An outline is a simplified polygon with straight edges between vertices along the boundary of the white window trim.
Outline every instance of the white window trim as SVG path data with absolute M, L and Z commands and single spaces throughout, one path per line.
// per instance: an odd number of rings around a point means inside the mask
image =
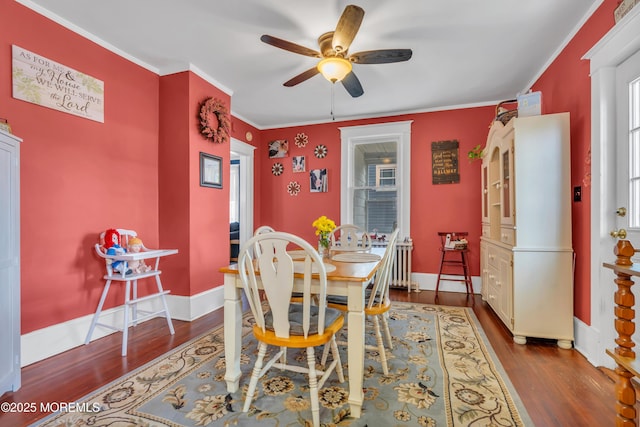
M 362 144 L 393 142 L 397 143 L 396 184 L 398 191 L 399 219 L 398 217 L 399 239 L 402 240 L 406 237 L 410 237 L 410 208 L 411 184 L 410 180 L 411 174 L 411 121 L 402 121 L 389 123 L 346 127 L 339 128 L 341 132 L 341 172 L 342 176 L 341 183 L 341 224 L 351 223 L 353 216 L 353 208 L 350 202 L 353 198 L 353 172 L 354 150 L 357 145 Z

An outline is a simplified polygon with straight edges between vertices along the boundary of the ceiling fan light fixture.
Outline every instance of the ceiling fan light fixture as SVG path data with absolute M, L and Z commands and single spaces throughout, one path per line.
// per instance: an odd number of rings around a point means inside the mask
M 330 57 L 322 60 L 317 64 L 318 71 L 328 80 L 333 83 L 340 81 L 345 78 L 346 75 L 350 73 L 352 69 L 352 65 L 349 60 L 339 57 Z

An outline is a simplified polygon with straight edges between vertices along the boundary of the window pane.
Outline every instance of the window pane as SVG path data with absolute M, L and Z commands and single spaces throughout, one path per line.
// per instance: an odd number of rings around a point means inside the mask
M 637 79 L 629 84 L 629 128 L 628 132 L 629 154 L 629 205 L 628 209 L 629 217 L 629 228 L 640 228 L 640 79 Z
M 391 233 L 397 224 L 397 190 L 383 191 L 378 191 L 374 189 L 359 189 L 354 191 L 354 197 L 353 201 L 354 211 L 354 223 L 371 233 L 375 230 L 379 233 Z

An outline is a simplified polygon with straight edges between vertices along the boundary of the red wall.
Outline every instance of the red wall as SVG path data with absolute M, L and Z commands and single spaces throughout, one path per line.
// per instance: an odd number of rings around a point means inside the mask
M 312 223 L 317 217 L 323 214 L 340 223 L 340 170 L 341 158 L 340 127 L 397 121 L 412 120 L 411 179 L 411 236 L 414 242 L 413 271 L 425 273 L 437 273 L 439 265 L 439 240 L 437 231 L 468 231 L 470 235 L 472 274 L 479 275 L 479 238 L 481 233 L 480 188 L 480 161 L 470 163 L 466 157 L 468 151 L 478 144 L 485 144 L 489 125 L 495 114 L 494 106 L 438 112 L 286 128 L 263 131 L 257 162 L 264 165 L 259 177 L 264 193 L 270 196 L 263 201 L 261 211 L 263 224 L 268 224 L 277 229 L 295 233 L 310 241 L 316 240 Z M 431 173 L 431 142 L 453 139 L 459 140 L 460 168 L 460 183 L 433 185 Z M 308 170 L 326 167 L 329 178 L 329 191 L 325 193 L 310 193 Z M 289 140 L 289 157 L 282 159 L 269 159 L 267 147 L 270 141 L 284 139 Z M 307 173 L 292 173 L 292 156 L 305 156 Z M 307 134 L 309 142 L 305 148 L 299 148 L 294 144 L 295 136 L 299 133 Z M 301 183 L 301 192 L 296 196 L 289 196 L 287 186 L 292 180 Z M 322 160 L 314 156 L 314 149 L 319 143 L 328 147 L 328 155 Z M 271 174 L 271 166 L 277 162 L 284 164 L 284 174 L 277 176 Z
M 97 260 L 92 247 L 97 240 L 98 233 L 112 227 L 134 228 L 138 231 L 148 246 L 158 245 L 158 76 L 63 28 L 13 1 L 1 0 L 0 5 L 0 92 L 0 116 L 8 119 L 15 133 L 25 141 L 21 144 L 21 287 L 22 333 L 28 332 L 94 312 L 102 287 L 101 277 L 104 273 L 104 265 Z M 11 48 L 13 44 L 101 80 L 105 83 L 104 110 L 104 124 L 11 98 Z M 112 300 L 122 301 L 123 297 L 114 291 Z
M 160 77 L 67 30 L 11 0 L 0 0 L 0 73 L 0 117 L 8 118 L 16 135 L 24 139 L 21 149 L 21 288 L 22 332 L 25 333 L 93 313 L 102 287 L 103 266 L 91 249 L 99 232 L 111 227 L 135 228 L 149 247 L 178 247 L 181 253 L 164 261 L 163 279 L 173 294 L 192 295 L 223 283 L 217 267 L 228 260 L 227 189 L 217 190 L 199 187 L 199 150 L 223 157 L 223 182 L 229 182 L 228 146 L 215 146 L 201 137 L 196 129 L 198 105 L 206 96 L 221 96 L 230 107 L 231 98 L 191 73 Z M 247 130 L 252 132 L 256 149 L 255 226 L 267 223 L 314 240 L 311 223 L 320 213 L 339 220 L 340 138 L 338 127 L 412 119 L 412 235 L 416 245 L 414 271 L 428 274 L 438 271 L 436 231 L 455 228 L 471 232 L 473 275 L 478 275 L 478 243 L 480 231 L 480 162 L 469 163 L 463 158 L 470 147 L 484 143 L 494 107 L 487 107 L 261 131 L 235 118 L 232 123 L 232 136 L 244 141 Z M 616 0 L 606 0 L 533 88 L 543 92 L 544 112 L 571 111 L 573 185 L 579 185 L 588 169 L 586 162 L 590 140 L 590 109 L 588 63 L 579 58 L 612 26 Z M 14 99 L 11 95 L 11 48 L 13 44 L 105 81 L 105 120 L 102 124 Z M 326 167 L 329 171 L 329 193 L 310 193 L 307 174 L 301 174 L 302 193 L 294 198 L 286 192 L 286 183 L 295 178 L 286 162 L 284 175 L 273 177 L 265 144 L 274 139 L 289 139 L 292 154 L 306 155 L 309 167 Z M 589 323 L 589 222 L 590 188 L 585 187 L 582 202 L 574 204 L 574 246 L 577 257 L 576 286 L 576 316 Z M 431 185 L 430 142 L 457 138 L 460 143 L 460 184 Z M 330 154 L 324 159 L 315 159 L 312 149 L 319 143 L 327 145 Z M 292 143 L 299 131 L 308 134 L 310 143 L 302 150 Z M 123 297 L 114 292 L 109 305 L 119 304 Z

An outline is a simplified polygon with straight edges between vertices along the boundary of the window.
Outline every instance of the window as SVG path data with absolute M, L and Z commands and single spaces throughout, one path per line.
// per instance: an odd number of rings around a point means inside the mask
M 629 84 L 629 128 L 628 132 L 629 150 L 629 212 L 629 228 L 634 229 L 640 228 L 640 77 Z
M 393 165 L 375 165 L 375 183 L 376 187 L 396 187 L 396 164 Z
M 396 227 L 400 229 L 400 236 L 410 236 L 410 121 L 385 124 L 341 128 L 342 147 L 342 158 L 341 219 L 341 224 L 352 223 L 358 225 L 372 233 L 390 234 Z

